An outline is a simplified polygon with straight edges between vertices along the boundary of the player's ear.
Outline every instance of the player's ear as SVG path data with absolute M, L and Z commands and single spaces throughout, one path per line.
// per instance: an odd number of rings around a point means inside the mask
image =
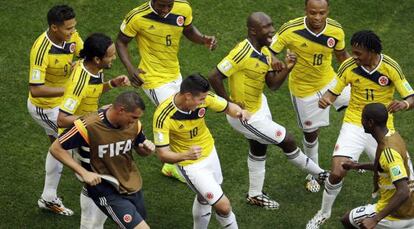
M 101 61 L 99 57 L 95 56 L 93 59 L 96 64 L 100 64 Z
M 56 32 L 58 30 L 58 26 L 56 24 L 52 24 L 51 23 L 50 28 L 53 32 Z

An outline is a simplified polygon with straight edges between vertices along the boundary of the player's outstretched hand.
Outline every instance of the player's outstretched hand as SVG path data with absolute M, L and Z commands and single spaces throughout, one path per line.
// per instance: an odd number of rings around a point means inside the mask
M 276 56 L 272 55 L 272 61 L 271 65 L 273 70 L 278 72 L 282 71 L 286 67 L 284 62 L 278 59 Z
M 142 78 L 141 79 L 140 74 L 144 74 L 147 73 L 143 70 L 139 68 L 137 69 L 136 70 L 136 71 L 131 74 L 130 75 L 130 79 L 132 86 L 136 87 L 140 87 L 144 82 Z
M 184 160 L 196 160 L 200 158 L 201 156 L 202 148 L 199 146 L 191 146 L 187 153 L 186 152 Z
M 374 229 L 375 227 L 378 223 L 378 221 L 373 217 L 368 217 L 361 221 L 360 225 L 359 225 L 361 229 Z
M 212 51 L 213 50 L 217 47 L 217 40 L 215 36 L 210 36 L 204 35 L 203 38 L 204 44 L 208 49 Z
M 130 86 L 131 84 L 129 78 L 125 75 L 121 75 L 111 80 L 112 85 L 115 87 L 119 87 Z
M 402 101 L 395 100 L 393 101 L 389 104 L 387 108 L 390 113 L 394 113 L 399 111 L 408 109 L 409 107 L 409 106 L 408 102 Z
M 101 183 L 101 176 L 100 178 L 99 174 L 92 172 L 86 171 L 86 173 L 82 175 L 82 177 L 83 181 L 89 185 L 94 186 L 100 183 Z
M 239 113 L 238 111 L 237 114 L 236 114 L 238 118 L 242 121 L 247 121 L 251 118 L 251 114 L 246 110 L 242 109 Z
M 356 169 L 357 169 L 358 163 L 353 161 L 344 161 L 342 164 L 343 169 L 347 170 Z
M 146 139 L 143 143 L 138 144 L 139 150 L 142 153 L 146 155 L 148 155 L 152 154 L 155 150 L 155 146 L 153 142 L 149 140 Z
M 288 69 L 289 70 L 290 70 L 295 66 L 297 58 L 297 55 L 293 52 L 292 52 L 288 49 L 287 48 L 287 53 L 285 59 L 286 65 Z

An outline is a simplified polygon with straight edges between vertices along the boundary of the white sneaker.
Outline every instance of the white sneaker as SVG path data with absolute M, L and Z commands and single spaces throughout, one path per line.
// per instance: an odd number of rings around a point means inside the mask
M 306 228 L 307 229 L 319 229 L 321 225 L 325 222 L 326 222 L 326 220 L 330 218 L 330 214 L 322 213 L 322 212 L 320 209 L 315 216 L 307 223 Z
M 320 191 L 320 185 L 316 179 L 310 174 L 309 173 L 305 179 L 306 181 L 306 185 L 305 187 L 307 191 L 314 193 L 316 193 Z
M 263 192 L 261 195 L 256 195 L 258 196 L 251 197 L 247 195 L 246 199 L 249 204 L 254 205 L 265 208 L 265 209 L 270 210 L 274 210 L 279 209 L 279 203 L 274 200 L 272 200 L 270 196 Z
M 62 202 L 61 198 L 56 198 L 55 200 L 51 201 L 47 201 L 42 198 L 41 197 L 38 201 L 38 204 L 39 208 L 48 210 L 60 215 L 69 216 L 71 216 L 75 213 L 70 209 L 65 207 Z

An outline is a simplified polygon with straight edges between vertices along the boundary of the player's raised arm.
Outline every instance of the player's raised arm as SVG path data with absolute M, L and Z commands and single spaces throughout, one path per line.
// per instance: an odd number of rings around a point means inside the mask
M 176 163 L 187 160 L 196 160 L 200 158 L 201 156 L 202 148 L 199 146 L 191 146 L 187 152 L 180 153 L 172 152 L 169 146 L 165 146 L 163 147 L 157 147 L 156 149 L 158 158 L 163 162 L 166 163 Z
M 339 64 L 340 64 L 350 57 L 351 57 L 348 52 L 344 49 L 342 50 L 335 50 L 334 53 Z
M 279 89 L 293 68 L 295 66 L 297 57 L 296 54 L 287 49 L 287 53 L 285 58 L 286 66 L 280 71 L 271 71 L 267 73 L 266 78 L 266 83 L 270 90 L 275 90 Z M 273 67 L 273 63 L 272 61 L 272 65 Z
M 217 40 L 215 36 L 203 35 L 194 25 L 190 24 L 184 28 L 183 33 L 186 37 L 186 38 L 195 43 L 204 45 L 211 50 L 214 50 L 217 46 Z

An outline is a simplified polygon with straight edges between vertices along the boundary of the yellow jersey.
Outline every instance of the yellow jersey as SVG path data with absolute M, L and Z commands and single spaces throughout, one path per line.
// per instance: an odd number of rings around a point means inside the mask
M 194 111 L 186 112 L 179 110 L 174 103 L 174 95 L 170 97 L 160 105 L 157 108 L 154 114 L 153 122 L 154 142 L 157 147 L 169 146 L 172 151 L 176 153 L 183 153 L 188 151 L 191 146 L 200 146 L 202 149 L 201 157 L 196 160 L 188 160 L 177 163 L 182 166 L 183 166 L 195 163 L 203 160 L 210 155 L 214 147 L 214 140 L 206 124 L 204 119 L 207 108 L 217 112 L 222 112 L 227 109 L 228 103 L 226 100 L 214 94 L 209 92 L 205 100 L 205 104 L 200 104 Z
M 237 44 L 223 60 L 217 65 L 217 69 L 225 76 L 229 78 L 229 82 L 228 82 L 231 100 L 241 105 L 245 109 L 254 114 L 261 107 L 262 95 L 265 83 L 265 77 L 268 71 L 272 71 L 271 64 L 271 54 L 268 48 L 264 47 L 259 51 L 255 49 L 247 39 Z
M 318 34 L 313 33 L 307 26 L 305 21 L 307 17 L 301 17 L 290 21 L 281 26 L 274 38 L 270 47 L 274 52 L 279 53 L 285 48 L 289 49 L 297 55 L 297 61 L 289 76 L 289 88 L 291 93 L 297 97 L 304 97 L 312 95 L 328 85 L 334 78 L 336 74 L 332 66 L 332 53 L 336 50 L 341 50 L 345 49 L 345 36 L 341 25 L 334 20 L 327 18 L 325 28 Z
M 76 31 L 68 42 L 64 42 L 62 46 L 53 43 L 49 38 L 46 31 L 41 35 L 37 39 L 33 45 L 30 54 L 30 63 L 29 84 L 34 86 L 39 85 L 45 85 L 49 87 L 65 87 L 68 80 L 69 80 L 71 65 L 74 55 L 79 56 L 80 49 L 83 49 L 83 42 L 78 33 Z M 29 91 L 29 98 L 31 103 L 38 107 L 48 109 L 58 107 L 63 97 L 32 97 Z
M 171 12 L 164 18 L 160 17 L 151 6 L 151 0 L 134 9 L 127 14 L 120 27 L 120 31 L 125 35 L 129 37 L 135 37 L 141 59 L 138 67 L 144 70 L 145 74 L 140 75 L 144 81 L 143 88 L 147 89 L 151 89 L 159 87 L 166 83 L 176 80 L 180 75 L 180 70 L 178 58 L 179 45 L 184 27 L 192 24 L 192 10 L 188 2 L 183 0 L 175 0 Z
M 339 95 L 347 84 L 351 84 L 351 96 L 348 108 L 347 108 L 345 113 L 344 122 L 352 123 L 358 126 L 362 126 L 361 121 L 361 117 L 364 106 L 370 103 L 382 103 L 386 106 L 393 100 L 395 89 L 398 91 L 401 97 L 405 98 L 414 94 L 414 91 L 406 79 L 399 65 L 392 59 L 386 55 L 381 54 L 381 58 L 377 67 L 369 73 L 363 66 L 358 66 L 353 58 L 349 58 L 342 63 L 338 70 L 338 81 L 335 87 L 328 89 L 334 94 Z M 393 120 L 393 115 L 389 114 L 387 125 L 389 129 L 394 129 Z
M 102 72 L 99 73 L 99 75 L 94 75 L 88 71 L 84 66 L 83 61 L 79 61 L 74 68 L 71 77 L 69 84 L 66 88 L 64 96 L 59 108 L 61 111 L 70 115 L 84 115 L 91 112 L 96 112 L 98 109 L 99 99 L 103 91 L 103 87 L 104 77 Z
M 385 208 L 395 193 L 396 189 L 393 183 L 396 181 L 406 178 L 411 192 L 413 191 L 414 180 L 413 167 L 409 155 L 406 150 L 404 142 L 399 134 L 393 131 L 389 131 L 379 146 L 380 154 L 378 164 L 378 184 L 380 197 L 376 205 L 376 212 L 379 212 Z M 385 218 L 389 220 L 397 220 L 407 218 L 411 218 L 414 212 L 413 197 L 412 192 L 410 198 L 396 211 Z

